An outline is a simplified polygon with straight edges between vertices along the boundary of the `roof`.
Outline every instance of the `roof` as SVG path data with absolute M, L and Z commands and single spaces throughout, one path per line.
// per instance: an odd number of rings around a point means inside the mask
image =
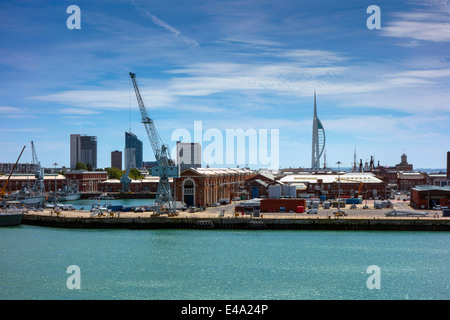
M 397 177 L 401 179 L 423 179 L 427 176 L 426 175 L 425 173 L 417 172 L 399 172 L 398 174 L 397 172 Z
M 33 174 L 14 174 L 10 176 L 10 181 L 15 180 L 35 180 L 35 175 Z M 55 174 L 45 174 L 44 176 L 44 180 L 55 180 Z M 60 174 L 56 175 L 56 180 L 64 180 L 67 178 L 63 175 Z M 2 175 L 4 176 L 0 176 L 0 180 L 6 180 L 8 179 L 8 175 Z
M 183 171 L 185 171 L 190 170 L 198 173 L 202 175 L 210 175 L 208 176 L 215 175 L 225 175 L 246 174 L 252 174 L 255 172 L 249 169 L 239 168 L 196 168 L 192 167 L 187 169 Z
M 442 186 L 426 185 L 420 185 L 418 186 L 414 186 L 416 187 L 412 188 L 413 190 L 422 191 L 429 191 L 434 190 L 450 192 L 450 186 L 440 187 Z
M 337 183 L 339 179 L 341 183 L 383 183 L 383 181 L 379 179 L 372 173 L 346 173 L 341 175 L 333 174 L 316 175 L 314 174 L 289 175 L 284 177 L 279 180 L 282 182 L 291 184 L 296 182 L 307 183 L 318 183 L 318 180 L 322 180 L 323 183 Z

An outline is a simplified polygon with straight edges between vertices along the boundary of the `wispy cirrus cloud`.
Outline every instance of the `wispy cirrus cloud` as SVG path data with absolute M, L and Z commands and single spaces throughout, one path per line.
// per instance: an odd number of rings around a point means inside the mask
M 387 26 L 382 27 L 382 34 L 385 36 L 399 38 L 407 38 L 419 41 L 444 42 L 450 42 L 450 7 L 446 4 L 444 4 L 433 6 L 433 10 L 399 13 L 394 14 L 395 19 L 388 23 Z M 417 45 L 417 42 L 413 42 L 412 45 Z
M 197 48 L 201 46 L 194 40 L 181 34 L 181 32 L 175 28 L 159 18 L 151 13 L 146 9 L 143 8 L 139 5 L 134 0 L 130 0 L 131 3 L 145 16 L 150 18 L 156 25 L 160 26 L 171 33 L 175 36 L 183 41 L 188 44 L 192 48 Z

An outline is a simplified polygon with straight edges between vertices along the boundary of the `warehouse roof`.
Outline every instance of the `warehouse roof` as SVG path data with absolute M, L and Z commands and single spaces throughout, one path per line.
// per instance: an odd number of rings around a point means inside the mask
M 33 174 L 14 174 L 10 176 L 10 181 L 17 180 L 35 180 L 35 175 Z M 56 174 L 45 174 L 44 176 L 44 180 L 55 180 L 55 175 Z M 58 174 L 56 177 L 57 180 L 65 180 L 66 178 L 64 175 Z M 0 180 L 7 180 L 9 175 L 2 175 L 1 177 L 0 175 Z
M 333 174 L 317 175 L 313 174 L 289 175 L 284 177 L 279 181 L 289 184 L 298 182 L 309 183 L 318 183 L 318 180 L 322 180 L 322 183 L 337 183 L 339 178 L 341 183 L 360 183 L 358 182 L 367 183 L 382 183 L 383 181 L 379 179 L 372 173 L 346 173 L 341 175 Z
M 198 173 L 202 175 L 223 175 L 242 174 L 249 174 L 253 173 L 253 171 L 249 169 L 239 168 L 194 168 L 192 167 L 185 170 L 190 170 Z
M 450 186 L 443 186 L 445 187 L 430 185 L 418 185 L 411 189 L 413 189 L 419 191 L 429 191 L 433 190 L 446 191 L 450 192 Z

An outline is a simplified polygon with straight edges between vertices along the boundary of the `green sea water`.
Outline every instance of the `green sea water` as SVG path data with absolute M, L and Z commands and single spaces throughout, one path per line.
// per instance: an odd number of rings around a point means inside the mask
M 16 227 L 4 227 L 0 229 L 0 299 L 150 299 L 167 300 L 204 299 L 223 300 L 228 299 L 247 300 L 263 299 L 267 300 L 358 299 L 450 299 L 450 233 L 440 232 L 294 231 L 166 230 L 75 230 L 21 225 Z M 72 265 L 79 266 L 79 289 L 68 289 L 67 281 L 72 274 L 67 272 L 67 268 Z M 379 266 L 378 282 L 381 289 L 369 289 L 366 282 L 373 273 L 367 273 L 367 268 L 372 265 Z

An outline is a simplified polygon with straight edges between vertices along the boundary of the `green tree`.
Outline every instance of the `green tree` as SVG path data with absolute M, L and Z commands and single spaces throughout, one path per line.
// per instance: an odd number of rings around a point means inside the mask
M 141 172 L 137 169 L 135 168 L 131 168 L 129 174 L 129 178 L 135 180 L 143 179 L 144 177 Z
M 75 168 L 75 170 L 88 170 L 87 166 L 85 166 L 87 165 L 81 162 L 77 162 Z
M 123 171 L 115 167 L 110 168 L 108 167 L 104 169 L 108 174 L 108 178 L 111 179 L 116 179 L 120 180 L 125 171 Z

